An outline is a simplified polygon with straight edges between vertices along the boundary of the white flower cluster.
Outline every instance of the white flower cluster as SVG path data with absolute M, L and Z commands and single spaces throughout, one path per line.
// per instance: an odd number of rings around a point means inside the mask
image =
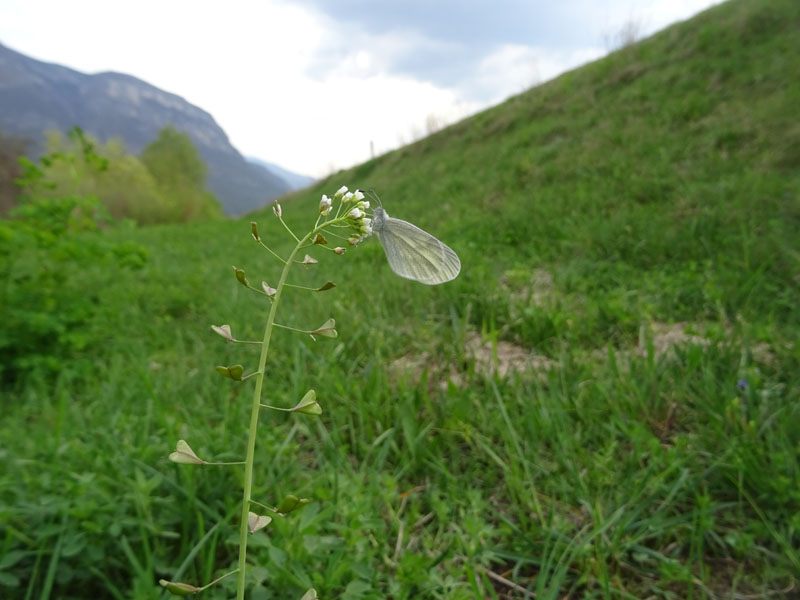
M 369 201 L 364 200 L 365 196 L 359 189 L 355 193 L 347 192 L 344 195 L 342 200 L 343 204 L 355 204 L 348 214 L 348 216 L 351 220 L 351 225 L 355 231 L 355 234 L 348 238 L 348 243 L 354 247 L 372 234 L 372 219 L 368 217 L 366 211 L 370 206 Z
M 331 211 L 332 204 L 334 199 L 340 199 L 342 207 L 347 211 L 348 224 L 355 231 L 347 240 L 349 245 L 355 246 L 372 234 L 372 219 L 367 216 L 366 210 L 370 208 L 370 203 L 365 199 L 365 195 L 359 189 L 351 193 L 346 186 L 342 186 L 334 195 L 332 200 L 326 194 L 322 196 L 319 207 L 320 213 L 326 217 Z M 338 248 L 334 251 L 340 250 L 339 254 L 344 253 L 344 248 Z

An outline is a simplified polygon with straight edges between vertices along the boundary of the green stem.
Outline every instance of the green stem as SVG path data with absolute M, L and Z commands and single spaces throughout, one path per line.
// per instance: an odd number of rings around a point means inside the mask
M 206 585 L 198 589 L 200 590 L 197 591 L 203 591 L 208 588 L 212 586 L 238 571 L 238 569 L 229 572 L 223 575 Z
M 275 507 L 271 507 L 257 501 L 251 499 L 250 502 L 259 506 L 271 512 L 278 514 L 276 509 Z
M 286 230 L 298 244 L 302 243 L 300 241 L 293 232 L 284 221 L 283 222 L 282 216 L 278 216 L 279 220 L 283 226 Z
M 296 328 L 284 325 L 277 323 L 272 324 L 276 327 L 288 330 L 306 334 L 311 334 L 311 332 L 309 331 L 303 330 Z
M 285 265 L 287 262 L 266 245 L 260 239 L 258 240 L 257 240 L 259 244 L 269 252 L 274 257 L 278 260 Z
M 332 220 L 317 226 L 299 241 L 286 261 L 272 302 L 265 329 L 252 404 L 245 467 L 242 506 L 240 526 L 238 571 L 237 580 L 237 600 L 244 600 L 246 575 L 246 565 L 248 532 L 248 516 L 251 498 L 255 446 L 257 430 L 261 405 L 260 401 L 265 370 L 271 336 L 277 310 L 289 271 L 296 255 L 300 250 L 304 243 L 328 226 L 345 218 Z

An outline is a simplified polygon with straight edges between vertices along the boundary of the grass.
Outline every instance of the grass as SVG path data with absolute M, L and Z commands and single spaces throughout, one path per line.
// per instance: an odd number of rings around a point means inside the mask
M 323 598 L 524 598 L 524 589 L 540 598 L 790 598 L 800 566 L 800 410 L 799 397 L 800 150 L 796 106 L 800 106 L 798 6 L 790 0 L 728 2 L 421 141 L 346 171 L 283 202 L 285 216 L 296 229 L 312 224 L 320 194 L 344 185 L 377 189 L 390 215 L 408 219 L 441 238 L 460 254 L 464 270 L 455 282 L 432 289 L 393 277 L 376 242 L 366 243 L 342 257 L 323 255 L 296 283 L 318 285 L 331 278 L 339 287 L 321 294 L 288 296 L 281 321 L 307 328 L 334 316 L 340 338 L 316 344 L 288 332 L 276 333 L 268 366 L 269 402 L 290 405 L 313 385 L 325 411 L 322 417 L 262 416 L 254 495 L 269 504 L 292 492 L 315 502 L 252 538 L 254 599 L 298 597 L 313 585 Z M 224 344 L 208 326 L 229 322 L 238 338 L 259 338 L 267 306 L 232 278 L 232 263 L 271 283 L 280 269 L 249 237 L 252 217 L 271 246 L 290 247 L 270 210 L 243 220 L 146 228 L 117 234 L 149 248 L 149 260 L 138 272 L 97 272 L 101 301 L 86 327 L 94 341 L 51 372 L 35 370 L 4 390 L 0 431 L 0 595 L 12 598 L 162 598 L 159 577 L 205 584 L 235 564 L 239 470 L 180 468 L 165 461 L 176 439 L 186 439 L 201 457 L 237 461 L 243 456 L 251 383 L 233 384 L 214 373 L 215 364 L 255 365 L 258 351 Z M 499 362 L 510 346 L 548 359 L 550 366 L 497 375 L 468 349 L 476 335 Z M 227 581 L 204 597 L 230 596 Z

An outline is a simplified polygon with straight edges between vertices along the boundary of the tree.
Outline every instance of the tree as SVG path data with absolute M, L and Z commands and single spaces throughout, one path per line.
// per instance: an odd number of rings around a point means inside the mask
M 15 182 L 23 174 L 23 170 L 17 158 L 25 155 L 28 149 L 28 142 L 24 139 L 0 132 L 0 215 L 7 213 L 9 209 L 17 204 L 19 197 L 19 188 Z
M 170 125 L 161 130 L 157 138 L 145 148 L 140 158 L 152 175 L 170 205 L 176 211 L 177 221 L 221 216 L 221 208 L 214 195 L 205 188 L 207 172 L 207 168 L 188 135 L 179 131 Z

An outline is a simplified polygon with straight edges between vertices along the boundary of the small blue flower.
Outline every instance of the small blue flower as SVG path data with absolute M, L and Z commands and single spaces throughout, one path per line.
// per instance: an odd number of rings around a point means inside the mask
M 737 387 L 742 390 L 746 389 L 748 385 L 747 381 L 743 379 L 740 379 L 737 383 Z

